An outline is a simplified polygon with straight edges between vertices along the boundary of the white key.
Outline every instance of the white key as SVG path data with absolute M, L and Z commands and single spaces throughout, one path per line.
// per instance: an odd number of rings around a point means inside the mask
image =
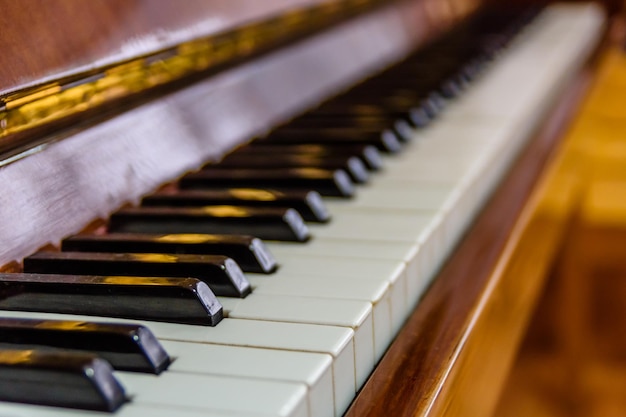
M 309 296 L 363 300 L 372 303 L 374 321 L 376 358 L 379 359 L 393 337 L 391 330 L 395 315 L 406 315 L 406 267 L 402 261 L 397 261 L 354 258 L 344 258 L 292 254 L 284 257 L 285 261 L 275 274 L 259 276 L 255 279 L 255 274 L 248 274 L 249 278 L 254 280 L 257 294 L 284 294 L 277 282 L 288 284 L 294 280 L 307 282 L 308 286 L 299 288 L 292 286 L 289 295 L 296 296 Z M 363 280 L 377 281 L 380 285 L 373 287 L 371 283 L 367 292 L 364 286 L 359 290 L 357 288 Z M 335 291 L 333 287 L 342 283 L 345 289 L 342 293 Z M 272 286 L 265 288 L 266 283 Z M 332 278 L 332 283 L 327 282 Z
M 332 367 L 332 356 L 326 354 L 302 352 L 282 351 L 267 349 L 168 341 L 161 341 L 167 352 L 175 359 L 167 371 L 211 375 L 220 375 L 293 382 L 306 384 L 309 392 L 307 396 L 309 416 L 331 416 L 335 415 Z
M 304 244 L 296 244 L 277 242 L 267 242 L 268 247 L 277 258 L 287 260 L 291 263 L 295 259 L 303 257 L 309 257 L 313 259 L 323 259 L 324 264 L 336 264 L 330 261 L 336 258 L 357 266 L 370 265 L 372 260 L 380 260 L 393 261 L 397 268 L 401 268 L 405 271 L 400 275 L 395 273 L 395 268 L 389 270 L 374 281 L 388 281 L 390 286 L 391 320 L 392 336 L 396 334 L 399 330 L 409 313 L 409 287 L 414 294 L 414 286 L 421 281 L 419 259 L 417 253 L 419 245 L 414 243 L 398 242 L 385 242 L 315 238 Z M 332 292 L 337 294 L 343 286 L 338 287 L 335 283 L 332 288 Z M 375 319 L 375 331 L 379 331 L 378 327 Z M 362 268 L 354 268 L 360 274 Z M 366 277 L 373 271 L 365 271 Z M 254 285 L 256 278 L 250 277 Z M 334 281 L 329 278 L 323 281 Z M 320 291 L 328 291 L 328 289 L 320 289 Z M 399 276 L 404 279 L 398 280 Z M 391 277 L 388 272 L 392 272 Z M 361 275 L 359 279 L 364 279 Z
M 354 340 L 356 383 L 358 388 L 364 383 L 375 363 L 372 306 L 369 302 L 308 297 L 294 297 L 267 295 L 258 295 L 253 293 L 244 300 L 237 300 L 236 304 L 231 307 L 229 317 L 234 318 L 265 321 L 278 321 L 294 323 L 320 324 L 333 326 L 348 327 L 354 330 Z
M 174 416 L 179 417 L 268 417 L 265 415 L 247 412 L 243 413 L 239 412 L 230 412 L 226 413 L 218 411 L 202 410 L 180 409 L 169 407 L 129 403 L 123 406 L 113 414 L 116 417 L 170 417 Z M 0 402 L 0 417 L 102 417 L 108 415 L 101 412 L 50 407 Z
M 266 380 L 185 373 L 165 372 L 158 376 L 137 373 L 116 372 L 116 376 L 132 396 L 133 403 L 145 405 L 161 406 L 185 410 L 224 412 L 234 411 L 240 413 L 257 413 L 263 415 L 298 417 L 308 417 L 308 410 L 306 398 L 307 390 L 305 384 Z
M 354 332 L 351 328 L 318 325 L 289 323 L 266 321 L 225 319 L 215 327 L 210 327 L 154 322 L 128 320 L 113 318 L 24 312 L 0 311 L 0 316 L 68 320 L 81 320 L 101 322 L 125 322 L 146 325 L 161 342 L 167 340 L 219 345 L 252 347 L 286 351 L 307 352 L 327 354 L 333 357 L 332 369 L 335 403 L 335 415 L 342 415 L 356 394 L 355 369 Z

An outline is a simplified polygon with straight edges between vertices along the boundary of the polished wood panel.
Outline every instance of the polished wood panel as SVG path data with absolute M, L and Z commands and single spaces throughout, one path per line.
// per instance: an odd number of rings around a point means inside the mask
M 47 1 L 31 0 L 0 0 L 0 26 L 2 30 L 0 41 L 0 94 L 12 90 L 81 69 L 93 68 L 129 59 L 202 36 L 207 36 L 237 27 L 247 22 L 259 20 L 290 10 L 330 1 L 328 0 L 266 0 L 262 2 L 251 0 L 188 0 L 177 2 L 166 0 L 92 0 L 86 1 L 64 0 Z
M 608 417 L 621 416 L 626 405 L 626 338 L 623 330 L 626 324 L 626 198 L 626 112 L 623 95 L 626 90 L 626 55 L 615 46 L 603 58 L 595 85 L 578 118 L 566 138 L 566 152 L 571 172 L 581 183 L 576 203 L 577 212 L 569 230 L 560 258 L 538 309 L 495 414 L 513 417 L 524 416 L 578 417 L 587 416 Z
M 551 170 L 542 176 L 545 166 L 553 163 L 553 151 L 587 84 L 588 77 L 580 76 L 549 117 L 550 123 L 546 124 L 517 162 L 437 278 L 349 410 L 348 417 L 389 415 L 398 416 L 418 415 L 475 416 L 490 415 L 536 300 L 538 292 L 572 210 L 571 198 L 577 184 Z M 538 179 L 542 185 L 535 190 Z

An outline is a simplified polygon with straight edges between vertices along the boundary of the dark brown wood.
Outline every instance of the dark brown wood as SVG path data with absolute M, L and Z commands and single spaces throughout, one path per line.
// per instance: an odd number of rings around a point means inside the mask
M 438 415 L 445 414 L 446 401 L 452 395 L 471 395 L 471 392 L 450 392 L 457 380 L 475 379 L 477 385 L 482 382 L 480 368 L 475 365 L 470 368 L 475 374 L 462 374 L 469 369 L 459 369 L 458 363 L 459 347 L 463 345 L 473 319 L 482 319 L 476 316 L 477 306 L 494 277 L 493 273 L 513 230 L 544 168 L 551 158 L 556 144 L 572 116 L 588 80 L 581 76 L 548 118 L 550 122 L 541 128 L 526 150 L 522 154 L 445 266 L 348 411 L 346 417 L 379 416 Z M 499 346 L 487 343 L 482 339 L 483 346 L 498 354 Z M 489 404 L 495 403 L 495 398 L 477 399 Z M 493 326 L 502 326 L 497 317 L 492 318 Z M 481 352 L 481 358 L 488 358 L 489 352 Z M 500 389 L 495 385 L 493 395 L 497 395 Z
M 0 39 L 0 94 L 28 84 L 37 83 L 46 78 L 75 71 L 79 68 L 101 66 L 105 63 L 121 61 L 201 36 L 207 36 L 224 31 L 251 21 L 263 19 L 288 10 L 320 3 L 322 0 L 273 0 L 260 2 L 252 0 L 220 1 L 187 0 L 183 2 L 173 2 L 166 0 L 92 0 L 88 1 L 60 0 L 52 2 L 33 0 L 16 1 L 0 0 L 0 25 L 2 32 Z

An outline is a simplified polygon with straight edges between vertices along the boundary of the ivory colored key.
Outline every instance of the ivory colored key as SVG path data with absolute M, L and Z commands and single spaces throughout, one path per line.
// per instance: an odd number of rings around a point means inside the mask
M 56 350 L 86 352 L 96 355 L 108 361 L 115 369 L 159 374 L 169 366 L 170 362 L 169 356 L 148 328 L 143 326 L 117 323 L 101 323 L 82 321 L 26 319 L 0 317 L 0 349 L 17 349 Z
M 219 255 L 198 255 L 143 253 L 104 253 L 82 252 L 38 252 L 24 259 L 23 267 L 25 272 L 45 274 L 106 275 L 116 275 L 141 277 L 196 278 L 206 283 L 215 294 L 232 297 L 245 297 L 252 291 L 249 283 L 238 265 L 230 258 Z
M 187 234 L 156 234 L 124 233 L 110 233 L 102 235 L 76 235 L 62 241 L 61 250 L 71 252 L 152 253 L 191 254 L 202 255 L 222 255 L 234 259 L 244 272 L 271 273 L 277 269 L 277 262 L 271 253 L 260 239 L 254 237 L 241 235 Z
M 221 412 L 225 415 L 232 413 L 286 417 L 309 417 L 307 398 L 308 389 L 305 384 L 292 382 L 192 373 L 167 372 L 157 376 L 143 374 L 119 373 L 115 374 L 125 386 L 133 397 L 133 404 L 190 410 L 213 412 Z M 177 413 L 173 410 L 173 416 Z
M 142 201 L 142 206 L 168 206 L 172 207 L 226 205 L 254 207 L 289 207 L 295 209 L 306 222 L 327 222 L 330 218 L 330 214 L 326 208 L 320 195 L 316 191 L 304 190 L 277 190 L 258 188 L 219 188 L 217 189 L 195 190 L 177 190 L 173 192 L 160 192 L 145 197 Z
M 291 274 L 271 278 L 251 276 L 250 279 L 256 295 L 274 295 L 294 297 L 306 297 L 325 298 L 341 300 L 358 300 L 372 303 L 372 317 L 374 333 L 374 353 L 376 362 L 380 359 L 393 338 L 393 314 L 399 315 L 404 314 L 405 294 L 399 291 L 392 292 L 389 282 L 384 279 L 370 279 L 359 277 L 338 276 L 334 277 L 304 276 L 295 276 Z M 392 295 L 396 295 L 397 300 L 393 299 Z M 393 301 L 399 301 L 396 305 Z
M 305 384 L 308 390 L 307 399 L 310 416 L 321 417 L 335 415 L 332 367 L 332 356 L 328 354 L 245 347 L 179 342 L 163 341 L 164 345 L 172 355 L 177 358 L 168 371 L 172 372 L 191 373 L 213 375 L 226 375 L 246 378 L 279 381 L 286 381 Z M 209 360 L 198 360 L 203 357 Z
M 109 316 L 214 326 L 221 321 L 223 314 L 222 306 L 206 284 L 199 280 L 190 278 L 154 278 L 111 276 L 93 276 L 13 273 L 0 275 L 0 309 L 26 311 Z
M 212 345 L 250 347 L 280 351 L 318 353 L 332 356 L 333 387 L 335 400 L 335 415 L 341 416 L 354 397 L 356 390 L 355 380 L 354 331 L 350 328 L 330 326 L 270 321 L 240 320 L 226 318 L 218 326 L 211 329 L 195 326 L 155 322 L 139 322 L 151 329 L 161 341 L 169 340 Z M 88 318 L 81 316 L 69 316 L 45 313 L 9 312 L 2 313 L 11 317 L 28 317 L 48 319 L 83 320 Z M 92 317 L 87 319 L 96 321 L 106 321 L 106 318 Z M 198 357 L 198 361 L 211 359 Z M 135 324 L 138 322 L 125 320 L 123 321 Z M 172 356 L 176 356 L 176 349 Z
M 319 324 L 352 328 L 355 332 L 354 340 L 355 346 L 356 380 L 358 388 L 364 383 L 375 361 L 373 320 L 371 303 L 363 301 L 308 297 L 295 297 L 251 294 L 244 302 L 237 302 L 232 299 L 222 301 L 228 303 L 228 307 L 224 306 L 228 313 L 228 317 L 243 319 L 265 321 L 277 321 L 293 323 Z

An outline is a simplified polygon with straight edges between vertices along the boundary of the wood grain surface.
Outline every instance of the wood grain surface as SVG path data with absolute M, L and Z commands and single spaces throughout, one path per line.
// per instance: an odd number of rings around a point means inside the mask
M 53 1 L 37 0 L 0 0 L 0 25 L 2 32 L 0 39 L 0 94 L 28 85 L 82 69 L 94 68 L 106 64 L 125 60 L 202 36 L 208 36 L 253 21 L 264 19 L 290 10 L 320 3 L 327 0 L 266 0 L 261 2 L 253 0 L 190 0 L 180 1 L 158 0 L 57 0 Z

